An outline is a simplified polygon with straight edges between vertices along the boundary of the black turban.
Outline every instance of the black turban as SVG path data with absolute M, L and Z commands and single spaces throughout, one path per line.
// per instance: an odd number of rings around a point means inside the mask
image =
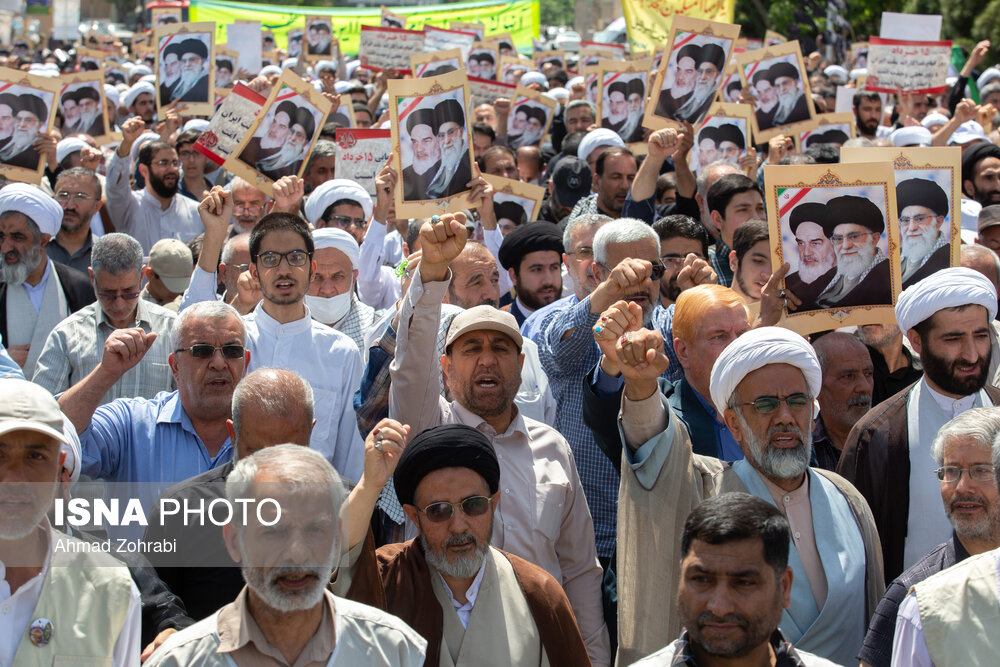
M 458 70 L 454 65 L 446 63 L 440 65 L 433 69 L 426 71 L 423 76 L 426 77 L 439 76 L 451 72 Z
M 607 86 L 608 93 L 609 97 L 612 92 L 620 92 L 626 99 L 628 96 L 628 87 L 626 83 L 621 81 L 616 81 Z
M 881 233 L 885 231 L 885 224 L 882 212 L 875 203 L 863 197 L 850 195 L 843 195 L 832 199 L 826 204 L 827 208 L 826 214 L 831 225 L 831 229 L 841 224 L 855 224 L 863 226 L 874 232 Z
M 697 138 L 699 143 L 706 139 L 713 141 L 718 146 L 719 138 L 718 128 L 715 126 L 705 126 L 698 132 Z
M 166 54 L 172 53 L 176 54 L 179 58 L 183 58 L 183 54 L 191 53 L 196 55 L 202 59 L 208 58 L 208 49 L 204 42 L 199 39 L 189 38 L 169 46 L 166 50 Z
M 288 122 L 290 126 L 295 120 L 295 115 L 298 108 L 292 101 L 284 100 L 278 104 L 275 112 L 275 116 L 279 113 L 283 112 L 287 114 L 289 118 Z
M 228 58 L 217 58 L 215 61 L 216 69 L 224 69 L 230 72 L 233 72 L 233 61 Z
M 832 129 L 822 133 L 813 132 L 806 141 L 806 147 L 823 144 L 843 144 L 850 138 L 844 131 L 837 129 Z
M 294 119 L 291 124 L 296 124 L 302 127 L 305 135 L 307 143 L 311 141 L 315 128 L 315 120 L 311 112 L 306 107 L 299 107 L 296 112 Z
M 498 257 L 502 266 L 506 269 L 518 269 L 523 257 L 531 252 L 552 250 L 560 254 L 564 253 L 564 248 L 558 226 L 548 222 L 540 221 L 519 226 L 504 237 L 498 252 Z
M 533 118 L 538 120 L 540 125 L 544 128 L 546 121 L 546 111 L 542 108 L 530 105 L 522 105 L 518 110 L 523 112 L 528 120 Z
M 411 112 L 406 119 L 406 126 L 408 134 L 412 135 L 414 128 L 418 125 L 426 125 L 430 127 L 433 134 L 437 135 L 439 127 L 439 123 L 433 109 L 429 108 L 422 108 Z
M 726 62 L 726 51 L 716 44 L 706 44 L 701 49 L 700 57 L 698 63 L 712 63 L 718 71 L 722 71 Z
M 797 67 L 789 63 L 781 61 L 773 65 L 769 69 L 768 78 L 773 84 L 778 78 L 785 77 L 791 78 L 797 81 L 801 78 Z
M 628 95 L 637 94 L 644 97 L 645 92 L 643 80 L 639 78 L 634 78 L 627 83 Z
M 908 206 L 920 206 L 933 211 L 936 216 L 946 216 L 949 211 L 949 202 L 947 194 L 936 182 L 922 178 L 913 178 L 896 185 L 897 207 L 900 214 Z
M 40 97 L 33 94 L 23 94 L 18 97 L 17 106 L 13 109 L 15 114 L 19 111 L 26 111 L 31 113 L 36 116 L 40 123 L 47 122 L 47 113 L 48 111 L 44 102 Z
M 439 126 L 447 122 L 453 122 L 465 128 L 465 114 L 462 105 L 457 101 L 453 99 L 446 99 L 438 104 L 434 109 L 434 114 Z
M 738 79 L 736 79 L 727 84 L 725 92 L 728 93 L 734 90 L 741 91 L 742 89 L 742 82 Z
M 474 55 L 473 58 L 477 60 L 481 63 L 486 62 L 490 64 L 495 64 L 495 59 L 491 52 L 482 52 Z
M 86 99 L 90 99 L 99 102 L 100 100 L 100 95 L 96 89 L 91 87 L 81 87 L 73 93 L 73 98 L 78 102 Z
M 680 60 L 686 57 L 691 57 L 696 63 L 700 61 L 701 49 L 699 46 L 692 44 L 688 44 L 680 48 L 677 54 L 676 61 L 679 65 Z
M 770 70 L 763 68 L 759 68 L 752 76 L 750 81 L 751 85 L 754 85 L 762 80 L 767 80 L 770 84 L 771 80 L 770 75 Z
M 514 224 L 518 226 L 522 225 L 526 222 L 527 218 L 524 208 L 520 206 L 517 202 L 510 201 L 504 202 L 494 202 L 494 212 L 497 220 L 504 219 L 511 220 Z
M 413 505 L 416 488 L 425 476 L 439 469 L 451 467 L 461 467 L 470 469 L 481 475 L 488 485 L 490 496 L 498 492 L 500 469 L 494 446 L 486 435 L 474 428 L 460 424 L 446 424 L 424 430 L 409 442 L 400 457 L 393 476 L 394 486 L 399 502 L 404 505 Z
M 789 226 L 794 236 L 801 223 L 806 222 L 811 222 L 820 226 L 823 230 L 824 235 L 829 238 L 832 234 L 832 230 L 833 226 L 828 219 L 826 206 L 813 202 L 809 202 L 797 205 L 791 212 L 789 218 Z
M 732 143 L 742 150 L 745 148 L 745 138 L 739 127 L 733 124 L 724 124 L 717 126 L 715 134 L 717 143 L 728 142 Z

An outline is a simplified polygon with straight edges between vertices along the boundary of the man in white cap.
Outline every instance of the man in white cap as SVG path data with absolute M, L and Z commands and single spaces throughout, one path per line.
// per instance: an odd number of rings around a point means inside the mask
M 86 274 L 52 260 L 46 254 L 46 245 L 60 230 L 63 210 L 55 200 L 33 184 L 12 183 L 0 190 L 0 252 L 3 256 L 0 273 L 0 335 L 12 358 L 24 369 L 26 377 L 31 376 L 48 335 L 56 325 L 71 313 L 95 301 L 94 291 Z
M 4 621 L 0 626 L 0 662 L 4 664 L 53 664 L 61 656 L 72 655 L 74 661 L 123 667 L 137 664 L 140 647 L 140 595 L 126 567 L 111 557 L 51 528 L 47 515 L 58 492 L 65 454 L 60 449 L 67 441 L 64 431 L 64 417 L 56 400 L 42 388 L 28 381 L 8 379 L 0 387 L 0 489 L 6 497 L 19 497 L 22 502 L 7 503 L 0 517 L 0 561 L 5 565 L 0 583 L 0 598 L 4 611 Z M 30 485 L 32 491 L 17 491 Z
M 104 394 L 99 403 L 104 404 L 119 398 L 145 397 L 150 398 L 163 391 L 169 391 L 175 386 L 169 364 L 170 346 L 169 333 L 175 319 L 174 312 L 140 298 L 141 272 L 143 264 L 143 252 L 137 241 L 124 233 L 112 233 L 98 238 L 94 244 L 89 272 L 98 301 L 77 311 L 58 324 L 48 336 L 31 380 L 57 395 L 78 383 L 99 365 L 108 337 L 118 329 L 141 328 L 146 334 L 155 333 L 156 338 L 142 362 L 126 372 Z
M 349 233 L 360 246 L 365 237 L 365 230 L 373 212 L 373 203 L 371 197 L 366 190 L 355 182 L 347 179 L 332 179 L 321 184 L 313 190 L 305 204 L 305 218 L 316 229 L 331 227 L 338 228 Z
M 155 117 L 156 106 L 155 103 L 155 87 L 151 83 L 144 81 L 139 81 L 128 89 L 121 100 L 123 105 L 132 116 L 139 117 L 147 126 L 151 124 Z
M 965 267 L 945 268 L 902 291 L 895 307 L 897 321 L 923 366 L 924 378 L 871 410 L 855 426 L 846 443 L 837 470 L 865 495 L 875 517 L 885 558 L 886 580 L 895 578 L 947 538 L 950 528 L 940 502 L 934 462 L 929 453 L 934 436 L 944 424 L 971 407 L 989 407 L 1000 403 L 1000 391 L 987 384 L 991 355 L 990 324 L 997 312 L 997 291 L 984 275 Z
M 621 426 L 625 445 L 618 530 L 618 551 L 630 556 L 619 560 L 619 662 L 624 665 L 655 651 L 681 631 L 675 595 L 679 580 L 680 534 L 686 515 L 703 499 L 726 492 L 747 492 L 777 506 L 790 522 L 793 548 L 788 562 L 793 571 L 790 605 L 783 612 L 780 628 L 791 644 L 839 664 L 854 663 L 869 619 L 884 590 L 880 553 L 872 518 L 862 497 L 838 475 L 810 467 L 812 425 L 822 381 L 820 364 L 811 346 L 799 335 L 778 327 L 762 327 L 738 337 L 723 350 L 713 365 L 709 383 L 712 402 L 741 448 L 745 458 L 728 465 L 717 459 L 694 454 L 686 429 L 681 429 L 657 383 L 668 364 L 661 333 L 644 329 L 628 332 L 615 344 L 625 382 Z
M 495 516 L 493 544 L 547 570 L 563 586 L 577 620 L 592 663 L 598 667 L 611 664 L 608 636 L 601 607 L 601 569 L 597 559 L 592 520 L 569 445 L 554 428 L 523 416 L 514 401 L 521 383 L 523 340 L 513 316 L 487 304 L 466 310 L 453 318 L 441 357 L 435 356 L 442 302 L 452 277 L 449 265 L 466 246 L 465 216 L 446 214 L 440 219 L 433 218 L 420 229 L 422 260 L 400 305 L 395 356 L 390 368 L 389 416 L 409 425 L 413 434 L 443 423 L 462 423 L 488 434 L 500 456 L 503 501 Z M 440 368 L 454 400 L 441 397 Z
M 578 145 L 577 157 L 587 162 L 592 174 L 594 173 L 597 158 L 604 152 L 613 148 L 625 148 L 624 141 L 614 132 L 606 128 L 598 128 L 587 133 Z
M 360 249 L 354 237 L 343 229 L 329 227 L 313 231 L 315 250 L 314 259 L 316 264 L 309 290 L 304 299 L 313 319 L 340 331 L 352 339 L 361 351 L 365 349 L 365 335 L 382 313 L 360 301 L 355 292 L 355 283 L 357 279 Z
M 147 265 L 142 269 L 142 275 L 147 282 L 140 295 L 141 299 L 176 312 L 179 308 L 181 297 L 190 283 L 194 264 L 191 249 L 184 243 L 176 239 L 162 239 L 155 244 L 150 252 Z

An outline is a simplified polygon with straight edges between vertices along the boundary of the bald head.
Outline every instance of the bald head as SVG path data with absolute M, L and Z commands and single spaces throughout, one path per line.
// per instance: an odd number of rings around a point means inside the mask
M 962 267 L 968 268 L 976 271 L 987 277 L 1000 292 L 1000 259 L 993 251 L 982 245 L 962 245 L 960 251 L 960 262 Z
M 448 288 L 448 303 L 467 309 L 480 305 L 491 305 L 498 308 L 499 302 L 499 269 L 495 258 L 486 246 L 477 242 L 468 242 L 460 254 L 450 264 L 453 276 Z
M 239 460 L 263 448 L 283 443 L 291 443 L 309 447 L 313 421 L 314 400 L 312 388 L 300 375 L 292 371 L 275 368 L 261 368 L 247 375 L 237 386 L 233 394 L 230 434 Z

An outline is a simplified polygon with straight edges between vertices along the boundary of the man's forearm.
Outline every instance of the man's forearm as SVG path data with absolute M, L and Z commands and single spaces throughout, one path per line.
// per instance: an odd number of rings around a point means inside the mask
M 106 372 L 100 364 L 78 383 L 68 389 L 59 399 L 59 405 L 63 412 L 71 421 L 79 434 L 83 433 L 90 425 L 94 413 L 105 395 L 120 378 Z
M 648 157 L 643 162 L 635 176 L 631 189 L 631 195 L 634 200 L 639 201 L 647 199 L 655 195 L 656 189 L 656 183 L 663 160 Z

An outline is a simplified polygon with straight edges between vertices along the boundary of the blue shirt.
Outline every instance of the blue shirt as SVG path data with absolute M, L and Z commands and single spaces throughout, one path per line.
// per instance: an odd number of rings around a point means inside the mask
M 2 338 L 0 338 L 0 379 L 19 379 L 24 380 L 25 378 L 23 371 L 19 365 L 12 359 L 6 349 L 3 345 Z
M 537 343 L 537 339 L 541 331 L 541 325 L 551 312 L 576 304 L 579 300 L 575 293 L 565 297 L 561 298 L 529 314 L 520 327 L 520 331 L 523 337 L 527 338 Z
M 734 461 L 743 459 L 744 455 L 741 448 L 726 425 L 713 416 L 712 421 L 715 432 L 715 439 L 719 453 L 720 460 L 725 461 Z M 691 389 L 708 414 L 715 415 L 715 407 L 712 403 L 708 401 L 692 386 Z
M 151 399 L 137 398 L 119 399 L 97 408 L 90 425 L 80 436 L 82 451 L 82 474 L 112 482 L 136 483 L 157 482 L 168 486 L 229 462 L 233 456 L 232 444 L 228 438 L 215 456 L 210 456 L 181 404 L 177 390 L 170 392 L 161 392 Z

